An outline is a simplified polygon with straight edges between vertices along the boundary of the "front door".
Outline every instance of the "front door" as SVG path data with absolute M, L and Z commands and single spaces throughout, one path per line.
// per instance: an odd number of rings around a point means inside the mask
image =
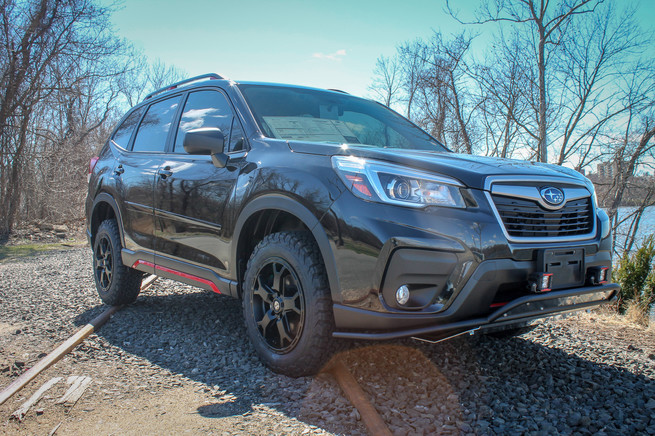
M 224 133 L 226 152 L 241 141 L 241 130 L 227 97 L 217 89 L 193 91 L 188 94 L 182 113 L 171 151 L 162 162 L 155 185 L 155 227 L 156 249 L 158 255 L 192 263 L 199 266 L 207 266 L 220 273 L 228 268 L 229 242 L 223 238 L 224 212 L 229 201 L 241 167 L 240 160 L 233 160 L 224 169 L 214 166 L 210 157 L 188 155 L 183 148 L 184 136 L 188 130 L 204 127 L 218 127 Z

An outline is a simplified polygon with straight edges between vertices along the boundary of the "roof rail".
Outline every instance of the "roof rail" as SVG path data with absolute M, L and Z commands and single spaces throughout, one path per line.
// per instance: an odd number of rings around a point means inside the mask
M 347 92 L 339 89 L 335 89 L 331 88 L 327 90 L 335 92 L 337 92 L 345 94 L 350 94 Z
M 171 90 L 175 89 L 179 87 L 190 83 L 207 79 L 212 80 L 219 80 L 225 78 L 215 73 L 208 73 L 180 81 L 159 89 L 147 95 L 144 100 L 149 99 L 158 94 Z

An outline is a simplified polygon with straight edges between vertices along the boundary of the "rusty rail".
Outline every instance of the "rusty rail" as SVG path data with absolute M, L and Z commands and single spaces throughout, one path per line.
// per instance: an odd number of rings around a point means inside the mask
M 382 418 L 369 400 L 366 394 L 346 366 L 338 359 L 331 367 L 328 371 L 332 374 L 339 384 L 346 397 L 359 412 L 362 420 L 371 435 L 378 435 L 391 436 L 392 434 Z

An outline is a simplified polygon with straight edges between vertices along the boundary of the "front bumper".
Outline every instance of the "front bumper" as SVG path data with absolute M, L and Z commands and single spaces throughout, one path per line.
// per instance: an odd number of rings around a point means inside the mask
M 611 236 L 599 214 L 595 237 L 580 241 L 513 243 L 507 240 L 482 191 L 470 190 L 469 194 L 478 206 L 464 209 L 430 208 L 416 210 L 362 201 L 346 192 L 336 201 L 321 222 L 332 244 L 337 280 L 332 292 L 333 310 L 336 328 L 335 337 L 370 339 L 381 339 L 454 333 L 486 326 L 494 328 L 523 323 L 531 320 L 602 305 L 615 299 L 619 289 L 617 284 L 596 285 L 591 278 L 594 271 L 604 267 L 611 278 Z M 530 292 L 531 278 L 542 273 L 554 273 L 552 291 L 536 294 Z M 409 288 L 410 301 L 401 306 L 396 300 L 396 292 L 403 284 Z M 556 263 L 548 252 L 557 251 L 562 266 L 555 268 Z M 544 302 L 535 308 L 536 302 Z
M 407 325 L 417 322 L 417 314 L 379 313 L 335 304 L 334 310 L 336 318 L 357 318 L 361 324 L 368 327 L 369 331 L 340 331 L 333 333 L 334 337 L 342 338 L 376 340 L 385 340 L 406 337 L 423 337 L 441 334 L 455 334 L 462 331 L 521 324 L 532 320 L 595 307 L 616 300 L 620 288 L 618 284 L 607 284 L 596 286 L 588 286 L 580 288 L 561 290 L 523 296 L 512 301 L 484 316 L 456 321 L 443 321 L 444 315 L 434 315 L 430 317 L 421 317 L 423 322 L 429 325 L 408 328 Z

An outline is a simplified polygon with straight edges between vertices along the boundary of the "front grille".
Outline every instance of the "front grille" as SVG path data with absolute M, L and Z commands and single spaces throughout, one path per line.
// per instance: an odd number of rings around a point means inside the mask
M 552 211 L 543 208 L 535 201 L 497 195 L 492 195 L 493 200 L 507 232 L 511 237 L 532 238 L 538 238 L 561 237 L 590 234 L 593 229 L 593 209 L 591 197 L 568 201 L 561 209 Z

